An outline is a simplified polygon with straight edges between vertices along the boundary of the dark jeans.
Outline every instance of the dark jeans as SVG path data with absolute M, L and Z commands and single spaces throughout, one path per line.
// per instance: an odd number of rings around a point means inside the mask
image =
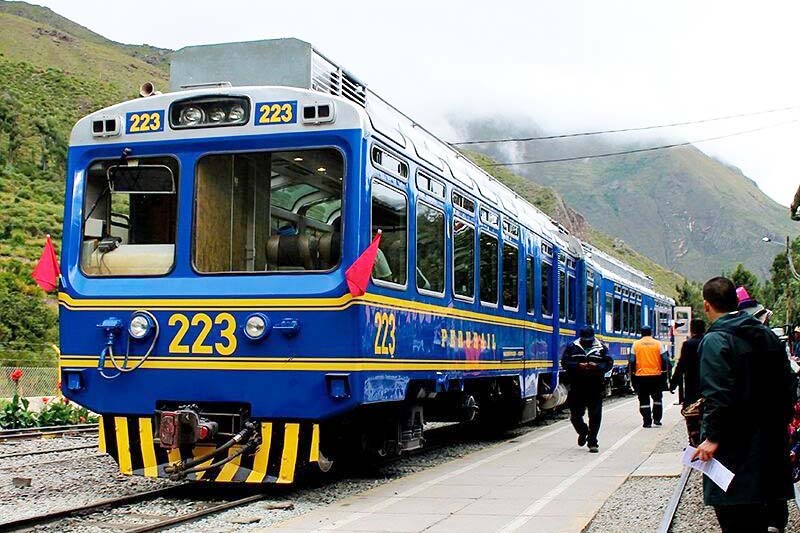
M 648 376 L 644 377 L 636 377 L 635 380 L 641 413 L 644 425 L 651 425 L 653 421 L 661 423 L 663 411 L 662 397 L 663 391 L 663 380 L 661 376 Z
M 587 441 L 589 446 L 595 446 L 598 444 L 597 437 L 600 428 L 602 416 L 602 408 L 603 390 L 601 386 L 585 387 L 575 384 L 570 389 L 567 402 L 570 410 L 570 419 L 573 426 L 579 435 L 587 435 Z M 584 420 L 584 414 L 588 409 L 588 427 Z
M 760 504 L 752 504 L 748 505 L 714 506 L 714 508 L 722 533 L 757 533 L 766 532 L 768 527 L 769 517 L 768 507 Z

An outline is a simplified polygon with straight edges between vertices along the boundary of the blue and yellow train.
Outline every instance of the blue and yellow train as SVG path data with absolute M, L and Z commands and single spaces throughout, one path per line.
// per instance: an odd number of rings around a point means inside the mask
M 126 474 L 248 483 L 291 483 L 303 467 L 328 468 L 333 459 L 347 455 L 391 455 L 423 446 L 425 420 L 461 420 L 497 424 L 519 423 L 563 402 L 564 389 L 559 380 L 559 353 L 583 324 L 594 324 L 617 362 L 608 382 L 625 385 L 628 351 L 641 325 L 652 325 L 665 343 L 673 301 L 654 292 L 651 278 L 571 236 L 541 212 L 377 96 L 355 77 L 303 41 L 285 39 L 187 48 L 176 53 L 171 70 L 172 91 L 162 95 L 146 83 L 139 98 L 92 113 L 75 125 L 69 146 L 60 302 L 62 388 L 66 396 L 102 415 L 100 444 Z M 354 298 L 348 290 L 344 273 L 381 229 L 382 239 L 367 293 Z

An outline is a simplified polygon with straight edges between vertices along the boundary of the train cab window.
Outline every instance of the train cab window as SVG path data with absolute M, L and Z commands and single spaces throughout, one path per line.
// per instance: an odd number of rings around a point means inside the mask
M 615 296 L 613 302 L 613 332 L 621 333 L 623 329 L 623 314 L 622 301 L 619 297 Z
M 169 157 L 150 157 L 124 160 L 118 159 L 94 162 L 87 170 L 83 212 L 83 235 L 80 253 L 82 271 L 88 276 L 147 276 L 166 275 L 174 266 L 179 167 L 176 159 Z
M 552 265 L 546 261 L 542 261 L 541 265 L 540 296 L 540 300 L 542 315 L 552 317 L 551 300 L 553 287 L 552 286 Z
M 526 275 L 526 306 L 528 314 L 535 314 L 535 281 L 534 262 L 532 257 L 528 256 L 526 259 L 526 267 L 525 271 Z
M 571 322 L 575 322 L 576 318 L 577 297 L 576 278 L 573 274 L 568 274 L 567 279 L 568 294 L 567 303 L 567 319 Z
M 519 268 L 519 257 L 518 248 L 504 242 L 503 247 L 503 303 L 504 307 L 516 309 L 519 304 L 518 274 Z
M 443 295 L 445 279 L 444 272 L 445 236 L 444 213 L 440 210 L 421 202 L 416 206 L 416 276 L 418 289 Z
M 406 269 L 407 255 L 407 199 L 406 195 L 375 179 L 372 183 L 372 236 L 377 233 L 378 229 L 382 229 L 382 236 L 380 241 L 379 248 L 372 274 L 373 280 L 405 286 L 407 277 Z
M 474 298 L 475 239 L 475 231 L 474 226 L 458 218 L 453 218 L 452 254 L 453 260 L 453 290 L 455 296 L 470 299 Z
M 286 271 L 327 271 L 339 265 L 341 253 L 342 186 L 344 174 L 344 162 L 340 153 L 332 148 L 268 152 L 250 152 L 208 155 L 199 159 L 196 168 L 194 205 L 193 263 L 196 270 L 203 273 Z
M 607 293 L 605 297 L 605 323 L 604 325 L 606 333 L 610 333 L 614 331 L 614 299 L 612 294 Z
M 494 236 L 481 231 L 480 236 L 479 256 L 480 266 L 479 272 L 480 284 L 480 299 L 482 303 L 490 305 L 497 305 L 498 299 L 498 250 L 499 252 L 498 239 Z

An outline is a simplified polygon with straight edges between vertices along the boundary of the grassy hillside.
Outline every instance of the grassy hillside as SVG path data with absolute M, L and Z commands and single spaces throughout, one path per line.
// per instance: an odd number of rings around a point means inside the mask
M 138 87 L 145 81 L 153 81 L 158 87 L 166 88 L 168 75 L 165 66 L 150 64 L 138 58 L 119 45 L 98 43 L 93 39 L 77 36 L 45 23 L 20 17 L 3 10 L 9 3 L 3 1 L 0 5 L 0 53 L 12 61 L 23 61 L 35 66 L 60 69 L 66 74 L 78 79 L 91 80 L 102 80 L 115 87 L 118 97 L 126 99 L 138 95 Z M 44 9 L 29 5 L 28 8 Z
M 171 50 L 159 48 L 144 44 L 140 45 L 134 45 L 118 43 L 94 32 L 54 12 L 48 8 L 17 1 L 9 1 L 1 0 L 0 5 L 0 13 L 6 13 L 20 17 L 60 31 L 83 42 L 89 42 L 117 49 L 132 57 L 145 62 L 156 67 L 164 73 L 168 73 Z
M 696 148 L 690 146 L 661 151 L 606 158 L 513 167 L 515 171 L 538 184 L 552 187 L 572 206 L 584 215 L 591 225 L 606 234 L 617 236 L 657 263 L 698 281 L 734 268 L 739 263 L 761 276 L 768 275 L 774 250 L 764 248 L 761 238 L 766 235 L 788 235 L 795 231 L 785 209 L 765 195 L 753 182 L 736 168 L 711 158 Z M 532 142 L 513 145 L 482 145 L 483 150 L 496 159 L 504 161 L 525 161 L 615 151 L 631 147 L 625 144 L 612 144 L 596 139 L 568 139 L 550 142 Z M 484 122 L 464 125 L 464 138 L 481 138 L 538 133 L 535 126 L 500 121 L 487 128 Z M 647 145 L 659 144 L 651 140 Z
M 590 225 L 584 217 L 565 203 L 559 194 L 551 188 L 537 184 L 531 180 L 514 173 L 504 167 L 491 167 L 494 160 L 483 154 L 467 151 L 465 154 L 507 186 L 519 193 L 522 197 L 565 226 L 572 233 L 603 251 L 623 261 L 653 277 L 656 288 L 659 292 L 673 297 L 677 296 L 676 287 L 683 284 L 684 278 L 637 252 L 623 241 L 612 237 Z

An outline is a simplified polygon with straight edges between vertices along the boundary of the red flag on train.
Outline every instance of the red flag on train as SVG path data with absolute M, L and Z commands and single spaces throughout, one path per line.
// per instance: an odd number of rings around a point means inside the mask
M 379 229 L 371 244 L 366 249 L 345 272 L 345 278 L 351 294 L 355 297 L 362 296 L 366 291 L 378 252 L 382 231 Z
M 56 254 L 51 239 L 50 235 L 47 235 L 44 248 L 40 258 L 35 268 L 32 273 L 32 278 L 41 288 L 47 292 L 54 290 L 58 287 L 58 279 L 60 275 L 60 271 Z

